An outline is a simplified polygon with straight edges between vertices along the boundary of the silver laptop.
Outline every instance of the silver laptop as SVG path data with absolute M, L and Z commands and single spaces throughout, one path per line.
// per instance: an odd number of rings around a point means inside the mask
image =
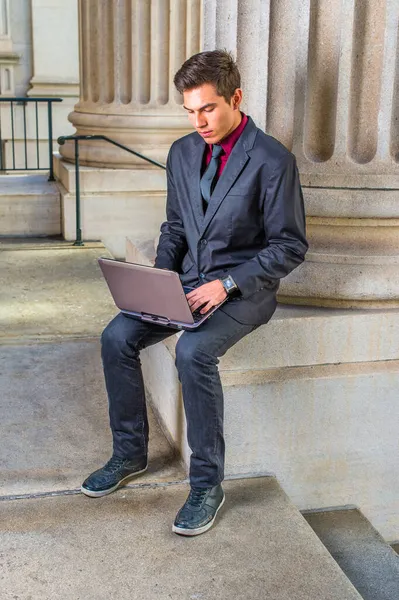
M 143 321 L 178 329 L 185 329 L 190 330 L 198 327 L 211 316 L 224 301 L 204 314 L 199 313 L 201 307 L 192 313 L 185 295 L 195 288 L 182 287 L 178 273 L 171 271 L 105 258 L 99 258 L 98 261 L 116 305 L 123 313 Z

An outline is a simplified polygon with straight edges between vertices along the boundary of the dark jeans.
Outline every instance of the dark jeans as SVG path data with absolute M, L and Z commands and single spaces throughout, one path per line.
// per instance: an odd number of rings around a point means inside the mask
M 218 368 L 218 358 L 237 342 L 257 327 L 239 323 L 219 309 L 212 317 L 196 330 L 184 332 L 179 338 L 176 348 L 176 365 L 181 383 L 186 417 L 188 442 L 192 452 L 190 463 L 190 484 L 196 487 L 213 487 L 224 479 L 224 461 L 225 447 L 223 433 L 223 393 Z M 147 455 L 148 437 L 148 425 L 144 387 L 139 354 L 142 349 L 173 335 L 176 331 L 165 327 L 143 323 L 119 313 L 107 326 L 102 335 L 102 355 L 105 378 L 109 401 L 109 411 L 115 455 L 127 458 L 139 457 Z

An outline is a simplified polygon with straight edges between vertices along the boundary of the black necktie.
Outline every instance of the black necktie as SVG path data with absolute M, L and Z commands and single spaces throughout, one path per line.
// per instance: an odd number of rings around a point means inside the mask
M 206 203 L 209 203 L 213 190 L 216 184 L 217 178 L 217 173 L 220 162 L 220 155 L 223 150 L 220 145 L 214 144 L 213 147 L 211 160 L 200 181 L 200 187 L 203 198 Z

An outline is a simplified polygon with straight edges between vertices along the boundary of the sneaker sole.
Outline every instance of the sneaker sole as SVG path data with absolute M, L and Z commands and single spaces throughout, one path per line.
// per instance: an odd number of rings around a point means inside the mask
M 213 518 L 209 523 L 202 527 L 195 529 L 188 529 L 180 528 L 174 525 L 172 527 L 173 532 L 179 535 L 186 536 L 190 536 L 190 537 L 199 535 L 204 533 L 211 528 L 215 521 L 217 514 L 224 504 L 225 500 L 225 495 L 223 498 L 218 508 L 217 509 Z
M 148 469 L 148 464 L 145 468 L 129 475 L 124 478 L 114 486 L 105 490 L 95 491 L 84 488 L 82 484 L 81 488 L 81 492 L 87 496 L 96 498 L 104 496 L 114 492 L 120 487 L 124 485 L 127 481 L 143 473 Z

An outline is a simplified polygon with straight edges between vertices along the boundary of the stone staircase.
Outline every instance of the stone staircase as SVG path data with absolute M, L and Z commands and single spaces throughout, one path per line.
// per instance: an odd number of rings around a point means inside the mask
M 398 598 L 399 590 L 399 557 L 357 508 L 346 510 L 339 510 L 321 511 L 304 513 L 305 518 L 343 571 L 361 594 L 364 600 L 394 600 Z
M 246 477 L 232 469 L 225 487 L 227 499 L 217 525 L 204 536 L 188 540 L 171 533 L 171 523 L 187 492 L 186 469 L 162 432 L 166 420 L 158 421 L 162 406 L 155 404 L 155 415 L 151 411 L 150 467 L 144 476 L 109 497 L 93 500 L 78 493 L 82 477 L 109 458 L 110 446 L 106 401 L 99 352 L 99 333 L 116 312 L 97 265 L 97 257 L 108 254 L 105 248 L 95 242 L 79 249 L 59 240 L 1 239 L 0 258 L 6 286 L 2 286 L 0 308 L 0 459 L 2 478 L 0 505 L 1 518 L 0 581 L 1 598 L 26 600 L 125 599 L 221 600 L 225 599 L 316 600 L 388 599 L 387 590 L 399 588 L 396 554 L 380 550 L 385 543 L 362 517 L 372 534 L 369 542 L 358 544 L 358 551 L 372 554 L 375 567 L 379 559 L 385 564 L 380 589 L 372 586 L 373 596 L 356 590 L 357 581 L 334 556 L 341 554 L 321 534 L 314 522 L 321 514 L 303 516 L 274 476 Z M 235 369 L 230 369 L 231 378 L 226 397 L 247 402 L 249 397 Z M 165 405 L 176 390 L 171 373 L 157 383 L 163 386 Z M 253 449 L 247 444 L 244 469 L 249 469 Z M 153 399 L 153 389 L 148 357 L 144 360 Z M 159 345 L 159 352 L 172 354 L 174 349 Z M 228 415 L 233 405 L 227 404 L 227 415 L 230 425 L 236 417 Z M 290 418 L 301 418 L 299 409 Z M 357 544 L 348 544 L 354 555 Z M 263 413 L 257 413 L 256 419 L 263 420 Z M 265 437 L 270 441 L 270 434 L 265 428 Z
M 0 175 L 0 236 L 44 236 L 59 235 L 61 231 L 61 198 L 59 190 L 55 182 L 48 182 L 48 174 L 20 174 L 16 175 Z

